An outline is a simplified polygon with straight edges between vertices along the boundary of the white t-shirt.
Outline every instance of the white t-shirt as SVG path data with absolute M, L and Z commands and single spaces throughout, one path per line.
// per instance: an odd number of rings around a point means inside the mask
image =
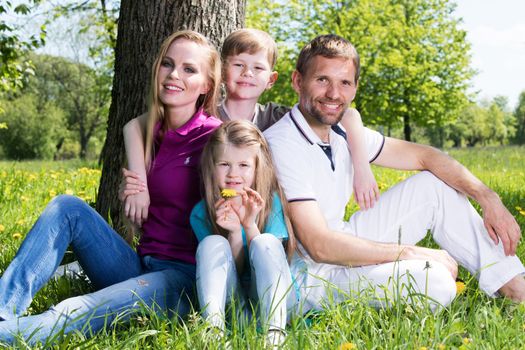
M 289 202 L 305 200 L 313 200 L 317 201 L 330 229 L 339 231 L 343 230 L 344 224 L 343 218 L 346 205 L 352 194 L 353 170 L 351 158 L 345 138 L 332 130 L 330 132 L 330 144 L 324 144 L 310 127 L 296 104 L 290 112 L 263 133 L 270 147 L 278 179 Z M 384 135 L 365 127 L 365 141 L 370 161 L 374 160 L 379 154 L 384 144 Z M 332 162 L 324 149 L 331 149 Z

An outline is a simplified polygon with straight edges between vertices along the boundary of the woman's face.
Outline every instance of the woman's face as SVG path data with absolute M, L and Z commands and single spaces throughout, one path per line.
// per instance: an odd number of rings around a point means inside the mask
M 194 114 L 197 100 L 201 94 L 206 94 L 210 88 L 210 83 L 208 77 L 208 55 L 203 52 L 207 51 L 200 45 L 192 41 L 180 38 L 171 43 L 165 55 L 161 61 L 157 81 L 160 101 L 163 103 L 165 110 L 170 110 Z

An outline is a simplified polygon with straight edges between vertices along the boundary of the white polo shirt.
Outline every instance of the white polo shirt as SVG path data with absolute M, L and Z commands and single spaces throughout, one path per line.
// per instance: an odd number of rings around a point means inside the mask
M 330 229 L 339 231 L 343 230 L 344 224 L 343 219 L 346 205 L 352 194 L 353 174 L 352 163 L 346 139 L 334 131 L 330 131 L 330 144 L 324 144 L 311 128 L 296 105 L 290 112 L 263 133 L 270 147 L 279 182 L 282 187 L 289 202 L 309 200 L 317 201 Z M 375 131 L 365 128 L 365 141 L 370 161 L 374 160 L 380 153 L 384 143 L 384 136 Z M 324 150 L 327 146 L 331 148 L 332 162 Z

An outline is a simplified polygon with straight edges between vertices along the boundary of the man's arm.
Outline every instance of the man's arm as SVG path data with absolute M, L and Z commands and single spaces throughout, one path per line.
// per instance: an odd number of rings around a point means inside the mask
M 482 208 L 484 223 L 489 235 L 496 245 L 501 239 L 506 255 L 514 255 L 521 235 L 520 228 L 515 219 L 505 207 L 496 193 L 484 184 L 466 168 L 456 160 L 435 148 L 387 137 L 382 151 L 373 163 L 377 165 L 404 170 L 428 170 L 450 186 L 476 200 Z
M 300 201 L 290 203 L 290 216 L 296 236 L 313 260 L 320 263 L 326 263 L 347 266 L 360 266 L 391 262 L 398 260 L 417 259 L 437 261 L 443 263 L 449 270 L 454 278 L 457 274 L 457 264 L 446 251 L 413 246 L 392 244 L 375 242 L 339 232 L 333 231 L 329 229 L 316 201 Z

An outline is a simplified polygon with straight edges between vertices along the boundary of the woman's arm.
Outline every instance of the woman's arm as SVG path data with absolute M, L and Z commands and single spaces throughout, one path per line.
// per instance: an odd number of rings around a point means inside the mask
M 142 115 L 133 119 L 126 124 L 123 129 L 125 147 L 128 165 L 130 172 L 125 172 L 125 180 L 126 184 L 134 185 L 135 192 L 125 196 L 124 201 L 124 205 L 125 215 L 135 224 L 139 226 L 147 219 L 150 200 L 147 184 L 147 173 L 144 159 L 145 157 L 144 134 L 146 129 L 147 114 Z

